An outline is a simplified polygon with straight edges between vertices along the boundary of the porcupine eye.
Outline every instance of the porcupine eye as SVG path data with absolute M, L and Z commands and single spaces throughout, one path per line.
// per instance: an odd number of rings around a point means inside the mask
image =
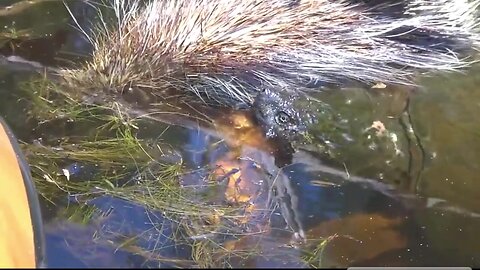
M 286 112 L 282 111 L 279 111 L 275 116 L 275 121 L 278 123 L 276 124 L 285 125 L 291 122 L 292 119 L 291 118 Z

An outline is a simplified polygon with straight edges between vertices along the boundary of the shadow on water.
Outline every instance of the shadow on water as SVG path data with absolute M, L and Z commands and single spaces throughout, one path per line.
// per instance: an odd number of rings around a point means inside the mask
M 157 112 L 146 117 L 140 112 L 122 113 L 124 107 L 119 103 L 99 108 L 76 103 L 63 96 L 43 90 L 44 85 L 28 63 L 12 56 L 44 65 L 70 64 L 89 51 L 89 47 L 70 26 L 69 15 L 60 1 L 38 1 L 34 6 L 18 4 L 12 13 L 4 14 L 5 6 L 22 1 L 8 1 L 0 6 L 0 24 L 4 30 L 0 42 L 3 65 L 0 69 L 0 112 L 22 142 L 42 197 L 41 203 L 46 231 L 48 267 L 191 267 L 195 266 L 288 267 L 343 267 L 352 265 L 479 266 L 478 245 L 474 236 L 478 235 L 480 212 L 478 173 L 480 146 L 478 120 L 480 92 L 475 90 L 479 79 L 474 70 L 466 76 L 458 75 L 425 79 L 423 88 L 413 92 L 407 89 L 385 88 L 326 91 L 318 95 L 326 107 L 318 115 L 319 123 L 309 131 L 310 139 L 287 146 L 284 142 L 266 141 L 248 113 L 192 107 L 186 104 L 158 105 Z M 71 2 L 72 11 L 80 17 L 95 16 L 84 2 Z

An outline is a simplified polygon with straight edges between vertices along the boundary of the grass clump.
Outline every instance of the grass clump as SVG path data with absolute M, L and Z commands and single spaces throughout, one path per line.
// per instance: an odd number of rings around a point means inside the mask
M 245 211 L 245 204 L 227 204 L 206 198 L 205 194 L 218 187 L 215 183 L 209 183 L 201 188 L 194 186 L 185 187 L 182 182 L 183 177 L 193 172 L 176 153 L 175 147 L 167 144 L 158 139 L 142 138 L 142 131 L 146 121 L 139 118 L 131 118 L 120 103 L 113 102 L 108 105 L 87 104 L 74 97 L 55 84 L 43 79 L 28 81 L 22 85 L 23 100 L 29 107 L 28 113 L 30 120 L 35 129 L 43 131 L 41 140 L 35 139 L 31 142 L 23 141 L 22 146 L 31 168 L 31 172 L 41 197 L 56 206 L 72 207 L 72 203 L 80 206 L 69 212 L 65 210 L 61 215 L 68 216 L 68 220 L 86 225 L 105 220 L 106 213 L 90 207 L 97 198 L 113 197 L 141 207 L 152 217 L 151 232 L 138 232 L 133 235 L 124 234 L 110 230 L 99 230 L 95 233 L 97 241 L 102 241 L 123 250 L 138 254 L 148 259 L 180 266 L 227 267 L 231 257 L 246 257 L 235 250 L 223 247 L 228 239 L 240 239 L 245 235 L 246 215 L 256 215 Z M 185 259 L 162 255 L 160 251 L 145 244 L 152 241 L 152 232 L 159 237 L 168 238 L 176 245 L 187 246 L 190 251 L 190 257 Z M 167 124 L 157 123 L 162 128 L 168 128 Z M 259 214 L 263 214 L 265 210 L 258 210 Z M 208 173 L 204 179 L 211 179 Z M 167 226 L 169 233 L 164 233 Z

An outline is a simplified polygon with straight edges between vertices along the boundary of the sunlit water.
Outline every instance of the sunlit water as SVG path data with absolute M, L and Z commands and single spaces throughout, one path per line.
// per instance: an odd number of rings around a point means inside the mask
M 274 266 L 347 266 L 351 265 L 480 266 L 480 247 L 476 238 L 480 232 L 480 131 L 480 92 L 477 88 L 480 79 L 475 68 L 468 73 L 424 79 L 421 88 L 408 95 L 401 89 L 356 89 L 326 92 L 317 96 L 329 106 L 319 127 L 312 131 L 313 143 L 295 145 L 295 152 L 283 168 L 278 168 L 279 157 L 267 149 L 260 139 L 255 143 L 235 144 L 232 139 L 222 142 L 207 128 L 195 125 L 172 126 L 166 131 L 167 124 L 146 124 L 142 137 L 154 139 L 159 136 L 176 150 L 189 168 L 200 168 L 220 162 L 232 163 L 247 171 L 245 178 L 251 181 L 248 191 L 252 194 L 266 185 L 274 190 L 278 206 L 272 215 L 260 217 L 252 224 L 269 224 L 269 232 L 262 236 L 246 236 L 233 242 L 233 250 L 255 250 L 257 255 L 245 260 L 233 259 L 224 265 L 257 267 Z M 191 257 L 189 245 L 173 243 L 169 226 L 157 227 L 151 224 L 167 224 L 160 213 L 148 211 L 140 205 L 114 197 L 100 197 L 83 204 L 73 196 L 65 194 L 53 203 L 41 200 L 47 243 L 47 261 L 49 267 L 126 267 L 187 266 Z M 70 26 L 69 16 L 61 2 L 47 1 L 9 16 L 0 16 L 0 25 L 5 31 L 27 29 L 46 44 L 25 48 L 20 46 L 15 52 L 30 60 L 49 65 L 63 63 L 54 57 L 75 59 L 68 52 L 84 54 L 90 49 Z M 27 118 L 19 84 L 29 79 L 32 72 L 20 65 L 11 63 L 0 66 L 0 112 L 20 140 L 27 144 L 41 141 L 48 145 L 56 140 L 85 134 L 98 128 L 93 124 L 87 127 L 69 123 L 41 125 Z M 137 236 L 140 246 L 152 252 L 147 255 L 119 246 L 122 240 Z M 315 253 L 316 239 L 329 238 L 328 244 L 317 259 L 306 260 L 306 255 Z M 205 175 L 199 170 L 183 178 L 183 185 L 198 185 Z M 89 167 L 66 162 L 70 171 L 77 171 L 88 179 Z M 89 207 L 94 210 L 94 219 L 84 221 L 74 215 L 74 211 L 85 212 Z M 292 244 L 293 234 L 301 230 L 308 240 L 306 244 Z M 238 164 L 228 157 L 233 150 L 250 159 Z M 10 55 L 12 51 L 7 38 L 1 42 L 3 54 Z M 259 163 L 274 179 L 249 168 Z M 256 202 L 265 205 L 268 194 L 261 193 Z M 221 133 L 227 137 L 231 127 L 224 124 Z M 386 128 L 380 132 L 371 125 L 376 123 Z M 169 257 L 183 261 L 168 261 Z

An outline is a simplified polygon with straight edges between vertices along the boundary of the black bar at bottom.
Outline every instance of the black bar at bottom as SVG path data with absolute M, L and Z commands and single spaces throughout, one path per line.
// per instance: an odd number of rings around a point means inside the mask
M 389 270 L 472 270 L 472 268 L 470 267 L 349 267 L 348 270 L 378 270 L 382 269 Z

